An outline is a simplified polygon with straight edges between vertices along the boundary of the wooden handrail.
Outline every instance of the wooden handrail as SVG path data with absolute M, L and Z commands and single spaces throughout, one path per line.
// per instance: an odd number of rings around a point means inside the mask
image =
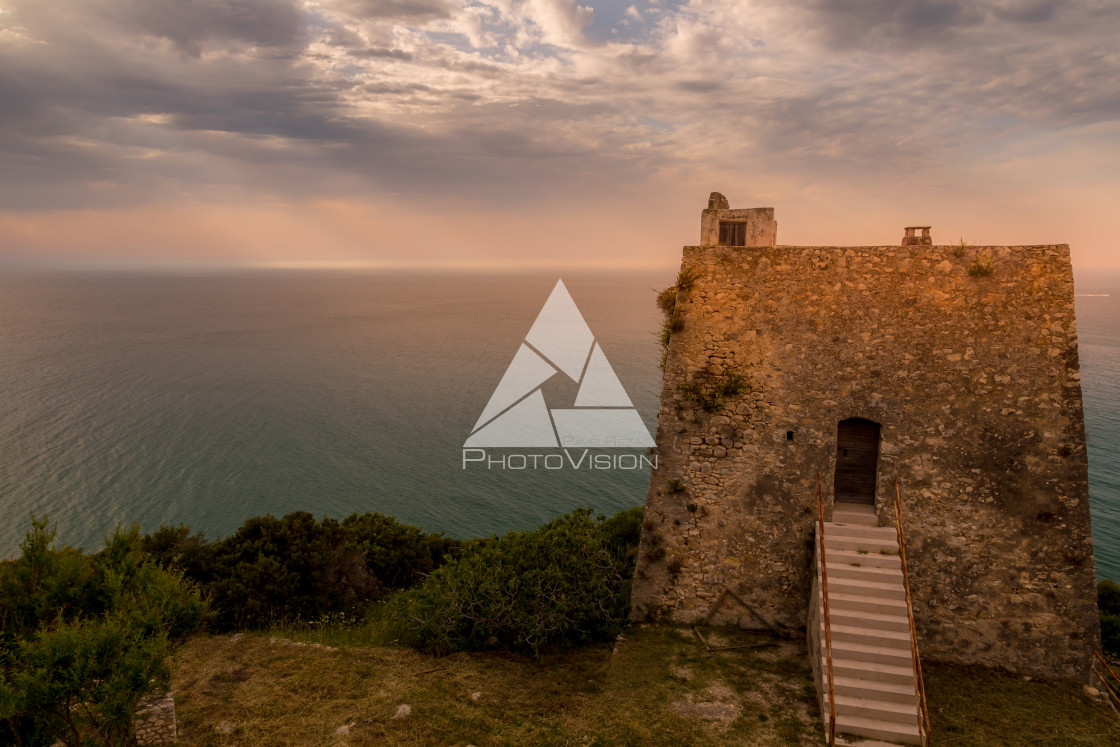
M 1103 673 L 1097 671 L 1095 666 L 1091 665 L 1091 669 L 1105 687 L 1105 692 L 1120 705 L 1120 678 L 1098 651 L 1093 651 L 1094 656 L 1104 667 L 1112 681 L 1105 677 Z
M 1109 664 L 1102 656 L 1098 651 L 1093 651 L 1094 655 L 1096 659 L 1098 659 L 1112 677 L 1117 680 L 1118 683 L 1120 683 L 1120 675 L 1117 675 L 1111 668 Z
M 829 707 L 828 742 L 829 747 L 835 746 L 836 724 L 835 697 L 834 693 L 832 648 L 826 561 L 824 531 L 823 492 L 820 474 L 818 472 L 818 531 L 817 536 L 820 558 L 821 579 L 823 600 L 821 605 L 822 609 L 825 633 L 827 692 Z
M 916 704 L 919 710 L 918 717 L 918 728 L 922 735 L 923 746 L 928 747 L 930 740 L 930 725 L 923 678 L 917 645 L 916 626 L 913 614 L 909 582 L 905 541 L 902 526 L 902 506 L 897 478 L 895 484 L 896 498 L 895 496 L 896 523 L 901 565 L 905 590 L 910 633 L 912 658 L 915 675 L 915 694 Z

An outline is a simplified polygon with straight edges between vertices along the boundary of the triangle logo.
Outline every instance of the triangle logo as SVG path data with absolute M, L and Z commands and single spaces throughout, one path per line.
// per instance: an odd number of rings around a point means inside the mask
M 618 378 L 561 280 L 555 286 L 465 442 L 464 447 L 516 448 L 521 447 L 584 447 L 645 448 L 654 446 L 654 442 Z M 548 409 L 540 386 L 559 373 L 579 384 L 573 408 Z

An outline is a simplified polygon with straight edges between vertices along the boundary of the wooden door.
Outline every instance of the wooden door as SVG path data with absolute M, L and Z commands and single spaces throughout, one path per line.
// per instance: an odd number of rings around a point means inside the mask
M 724 246 L 745 246 L 745 234 L 746 222 L 729 222 L 721 221 L 719 225 L 719 245 Z
M 877 474 L 880 428 L 879 424 L 860 418 L 854 418 L 840 422 L 838 427 L 837 454 L 834 489 L 836 502 L 874 505 Z

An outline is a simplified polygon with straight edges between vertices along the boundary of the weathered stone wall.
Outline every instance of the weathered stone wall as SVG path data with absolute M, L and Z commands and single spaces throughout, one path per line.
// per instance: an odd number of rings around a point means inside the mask
M 826 513 L 831 510 L 838 421 L 857 416 L 882 424 L 876 503 L 881 525 L 893 525 L 893 480 L 900 482 L 920 648 L 924 657 L 1001 666 L 1025 673 L 1077 678 L 1087 674 L 1091 651 L 1099 642 L 1072 274 L 1067 245 L 1044 246 L 684 247 L 683 265 L 698 272 L 695 284 L 676 299 L 685 324 L 669 341 L 658 429 L 659 468 L 652 474 L 633 598 L 635 616 L 666 615 L 683 622 L 701 619 L 726 586 L 759 612 L 788 625 L 804 625 L 811 580 L 811 537 L 817 510 L 817 473 L 823 479 Z M 707 412 L 700 404 L 733 373 L 750 381 L 750 391 L 726 397 L 723 411 Z M 729 596 L 713 619 L 753 627 L 761 622 Z M 991 269 L 991 274 L 969 275 L 970 267 Z
M 133 727 L 137 747 L 164 747 L 178 743 L 173 692 L 169 690 L 152 692 L 140 698 L 133 716 Z M 49 747 L 66 747 L 61 740 L 54 740 Z M 72 710 L 79 709 L 79 703 L 71 706 Z

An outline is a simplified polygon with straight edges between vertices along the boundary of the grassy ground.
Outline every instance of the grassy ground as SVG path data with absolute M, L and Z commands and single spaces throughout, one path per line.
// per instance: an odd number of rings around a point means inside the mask
M 1081 686 L 1041 681 L 983 668 L 938 664 L 924 664 L 923 669 L 929 703 L 934 744 L 979 747 L 1002 745 L 1051 745 L 1063 747 L 1077 745 L 1120 745 L 1120 724 L 1102 700 L 1088 697 Z
M 818 729 L 804 646 L 800 642 L 707 654 L 689 629 L 649 626 L 632 629 L 612 653 L 612 646 L 587 648 L 535 661 L 499 654 L 456 654 L 439 659 L 397 648 L 316 648 L 271 642 L 268 636 L 195 638 L 177 655 L 174 687 L 180 739 L 190 745 L 316 745 L 345 744 L 485 745 L 812 744 Z M 721 631 L 707 637 L 712 645 L 767 641 L 743 633 Z M 408 716 L 394 718 L 404 704 L 410 707 Z M 348 735 L 335 731 L 349 725 Z
M 774 644 L 707 654 L 689 629 L 651 625 L 632 628 L 617 646 L 590 647 L 534 661 L 506 654 L 458 654 L 437 659 L 405 649 L 361 645 L 355 634 L 332 630 L 283 634 L 304 643 L 296 646 L 275 634 L 194 638 L 177 654 L 174 683 L 180 740 L 188 745 L 316 745 L 351 744 L 478 745 L 785 745 L 818 744 L 821 730 L 803 643 L 778 641 L 736 631 L 706 632 L 709 645 Z M 1077 686 L 1050 684 L 976 668 L 927 665 L 927 684 L 936 744 L 984 745 L 1120 745 L 1120 725 Z

